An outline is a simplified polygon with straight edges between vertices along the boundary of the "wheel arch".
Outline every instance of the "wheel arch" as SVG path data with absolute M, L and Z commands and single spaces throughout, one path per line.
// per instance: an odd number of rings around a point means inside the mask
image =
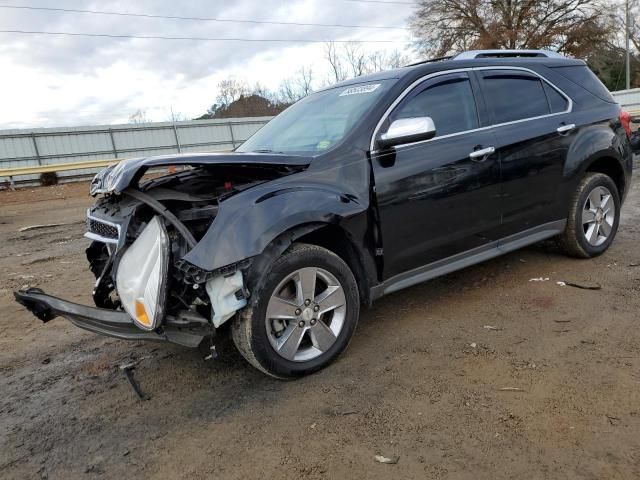
M 346 230 L 335 224 L 325 224 L 297 238 L 296 242 L 311 244 L 322 247 L 332 252 L 342 259 L 348 266 L 352 272 L 356 280 L 361 301 L 368 304 L 371 300 L 370 295 L 370 282 L 368 278 L 364 264 L 364 259 L 360 251 Z
M 632 161 L 629 143 L 624 133 L 616 132 L 611 126 L 610 122 L 602 122 L 595 124 L 582 127 L 572 142 L 568 152 L 563 171 L 567 188 L 563 196 L 567 201 L 582 179 L 588 172 L 595 172 L 602 173 L 612 178 L 619 191 L 621 199 L 624 199 L 628 190 Z
M 255 289 L 274 260 L 286 252 L 289 247 L 295 243 L 304 243 L 323 247 L 335 254 L 345 262 L 352 272 L 356 281 L 361 301 L 367 304 L 371 302 L 370 290 L 371 282 L 367 274 L 366 263 L 363 253 L 346 229 L 337 224 L 318 222 L 312 222 L 292 227 L 275 238 L 270 242 L 260 255 L 255 257 L 247 273 L 247 283 L 250 290 Z
M 590 173 L 601 173 L 610 177 L 616 185 L 621 199 L 625 197 L 627 188 L 625 171 L 621 163 L 616 157 L 605 152 L 603 154 L 591 157 L 585 164 L 583 171 L 583 175 Z

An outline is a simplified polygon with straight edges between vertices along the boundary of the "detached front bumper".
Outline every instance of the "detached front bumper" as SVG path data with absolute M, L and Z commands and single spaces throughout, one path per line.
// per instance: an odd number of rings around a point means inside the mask
M 98 308 L 81 305 L 48 295 L 38 288 L 28 288 L 14 293 L 17 302 L 23 305 L 37 317 L 45 323 L 59 316 L 66 318 L 78 327 L 99 334 L 127 340 L 167 341 L 194 348 L 198 346 L 205 335 L 200 332 L 194 332 L 188 329 L 169 325 L 153 331 L 145 331 L 137 327 L 130 316 L 125 312 Z

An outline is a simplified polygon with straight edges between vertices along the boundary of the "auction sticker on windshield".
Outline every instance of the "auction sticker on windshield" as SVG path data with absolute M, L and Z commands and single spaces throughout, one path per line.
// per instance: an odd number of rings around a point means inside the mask
M 343 91 L 339 96 L 344 96 L 360 94 L 364 94 L 374 92 L 378 88 L 379 88 L 381 84 L 370 84 L 368 85 L 363 85 L 359 86 L 351 87 Z

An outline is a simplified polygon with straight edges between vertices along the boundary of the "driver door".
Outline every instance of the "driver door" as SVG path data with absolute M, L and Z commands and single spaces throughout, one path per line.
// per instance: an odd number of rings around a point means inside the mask
M 384 255 L 384 279 L 418 268 L 473 249 L 481 249 L 497 239 L 501 222 L 500 207 L 500 164 L 498 156 L 493 151 L 496 141 L 493 131 L 483 127 L 481 122 L 482 104 L 473 80 L 466 71 L 441 75 L 428 79 L 414 88 L 394 109 L 377 133 L 376 141 L 385 133 L 394 120 L 406 118 L 430 117 L 435 124 L 436 134 L 432 139 L 372 151 L 372 160 Z

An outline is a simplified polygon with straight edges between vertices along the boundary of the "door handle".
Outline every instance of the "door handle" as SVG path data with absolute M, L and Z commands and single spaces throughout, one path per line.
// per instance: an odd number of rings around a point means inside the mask
M 576 128 L 576 125 L 574 124 L 570 124 L 566 125 L 561 125 L 561 126 L 557 128 L 557 132 L 562 135 L 567 133 Z
M 474 161 L 481 162 L 485 161 L 489 156 L 495 153 L 495 147 L 492 146 L 478 150 L 475 150 L 469 154 L 470 159 Z

